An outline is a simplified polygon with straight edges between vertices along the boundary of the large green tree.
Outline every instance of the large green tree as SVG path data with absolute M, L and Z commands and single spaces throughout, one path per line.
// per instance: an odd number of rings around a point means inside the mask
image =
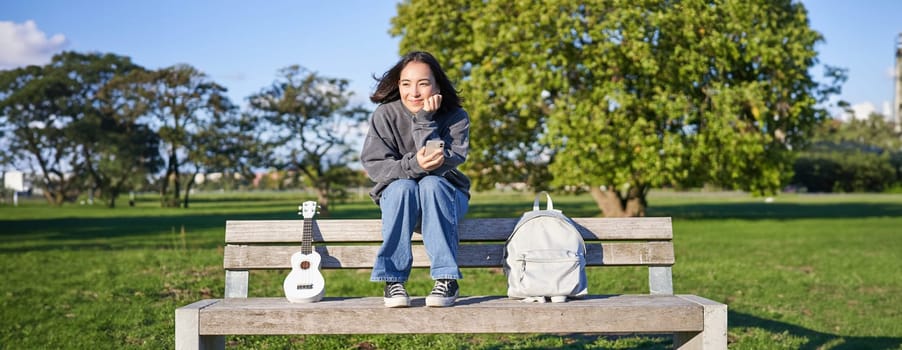
M 369 112 L 363 108 L 352 105 L 350 99 L 354 93 L 348 90 L 348 81 L 343 79 L 323 77 L 296 64 L 280 70 L 278 78 L 269 86 L 248 98 L 251 112 L 265 122 L 268 143 L 274 148 L 273 163 L 277 168 L 293 170 L 308 186 L 316 191 L 321 214 L 328 216 L 330 199 L 335 196 L 334 190 L 350 180 L 347 164 L 355 159 L 356 151 L 351 148 L 351 141 L 361 138 L 361 125 Z
M 684 186 L 712 183 L 762 194 L 775 192 L 791 176 L 792 150 L 804 145 L 813 128 L 827 116 L 818 106 L 844 78 L 843 71 L 827 67 L 828 84 L 819 84 L 808 73 L 818 61 L 814 46 L 823 38 L 810 28 L 805 7 L 791 0 L 709 0 L 483 1 L 456 0 L 436 1 L 407 1 L 399 4 L 391 33 L 401 37 L 400 52 L 423 48 L 435 54 L 458 84 L 472 118 L 471 156 L 465 167 L 483 189 L 499 181 L 529 181 L 549 169 L 555 186 L 575 186 L 588 189 L 606 216 L 644 215 L 648 190 L 665 185 Z
M 94 115 L 79 126 L 84 131 L 79 133 L 87 148 L 94 151 L 86 157 L 86 168 L 108 207 L 115 207 L 116 200 L 121 193 L 139 188 L 162 168 L 163 162 L 160 151 L 160 137 L 146 122 L 147 105 L 135 96 L 141 89 L 141 76 L 147 72 L 142 68 L 131 70 L 127 73 L 121 73 L 106 83 L 92 99 L 90 103 L 94 106 Z
M 72 121 L 72 116 L 66 113 L 66 99 L 71 95 L 66 76 L 49 66 L 31 66 L 0 72 L 0 113 L 4 126 L 10 129 L 7 140 L 8 145 L 7 154 L 12 158 L 12 162 L 30 167 L 32 172 L 41 178 L 35 185 L 39 187 L 48 202 L 57 205 L 76 198 L 83 187 L 78 178 L 71 175 L 79 162 L 77 144 L 66 137 L 66 128 Z M 54 62 L 58 61 L 58 57 L 54 57 Z
M 133 79 L 140 82 L 139 96 L 143 99 L 139 102 L 147 105 L 149 115 L 155 119 L 156 129 L 164 145 L 165 161 L 165 173 L 160 181 L 161 206 L 174 207 L 189 207 L 189 186 L 194 176 L 183 176 L 185 165 L 197 160 L 192 158 L 200 153 L 192 151 L 204 146 L 208 138 L 199 136 L 218 115 L 233 115 L 234 106 L 225 94 L 227 89 L 213 81 L 204 73 L 187 64 L 179 64 L 146 73 Z
M 132 146 L 137 139 L 122 135 L 129 132 L 125 124 L 139 130 L 141 125 L 123 120 L 121 114 L 105 109 L 99 95 L 116 77 L 140 68 L 127 57 L 112 54 L 64 52 L 54 56 L 49 64 L 42 66 L 32 66 L 0 72 L 0 112 L 5 126 L 9 129 L 8 150 L 19 164 L 25 164 L 41 177 L 38 183 L 48 201 L 57 205 L 74 199 L 85 189 L 99 190 L 103 195 L 117 192 L 119 186 L 110 187 L 119 167 L 141 151 Z M 138 131 L 144 139 L 154 137 L 145 128 L 144 132 Z M 108 166 L 111 160 L 118 165 Z

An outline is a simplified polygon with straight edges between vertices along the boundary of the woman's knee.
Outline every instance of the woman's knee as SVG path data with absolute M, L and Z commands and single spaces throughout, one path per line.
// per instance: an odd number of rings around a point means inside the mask
M 387 196 L 398 196 L 403 197 L 417 194 L 418 187 L 418 183 L 416 181 L 407 179 L 400 179 L 392 182 L 383 192 L 383 198 Z
M 434 192 L 442 190 L 446 190 L 453 187 L 447 179 L 443 177 L 434 175 L 430 175 L 422 178 L 419 182 L 419 188 L 420 192 Z

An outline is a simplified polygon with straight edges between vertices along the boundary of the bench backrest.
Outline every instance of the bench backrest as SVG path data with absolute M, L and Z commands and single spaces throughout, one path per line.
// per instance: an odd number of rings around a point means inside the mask
M 585 240 L 587 248 L 587 263 L 591 266 L 648 266 L 650 294 L 673 294 L 671 266 L 674 262 L 671 217 L 646 217 L 641 218 L 573 218 Z M 226 273 L 225 297 L 247 297 L 248 270 L 289 269 L 290 256 L 300 250 L 303 220 L 231 220 L 226 223 L 224 262 Z M 315 249 L 322 257 L 322 269 L 346 268 L 371 268 L 381 241 L 381 221 L 368 219 L 336 220 L 314 220 L 313 232 Z M 501 267 L 505 243 L 517 222 L 518 218 L 498 218 L 494 219 L 468 219 L 460 224 L 458 262 L 461 267 Z M 423 246 L 415 244 L 413 248 L 413 267 L 429 267 L 429 261 Z M 421 241 L 419 234 L 414 234 L 414 241 Z

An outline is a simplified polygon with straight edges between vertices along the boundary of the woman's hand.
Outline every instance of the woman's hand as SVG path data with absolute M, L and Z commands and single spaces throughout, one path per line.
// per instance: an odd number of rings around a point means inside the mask
M 444 162 L 444 153 L 442 149 L 435 149 L 430 151 L 426 147 L 422 147 L 416 154 L 417 160 L 420 167 L 427 171 L 431 171 L 436 169 L 440 167 Z
M 436 94 L 429 97 L 424 100 L 423 110 L 429 112 L 438 110 L 440 108 L 442 100 L 442 94 Z

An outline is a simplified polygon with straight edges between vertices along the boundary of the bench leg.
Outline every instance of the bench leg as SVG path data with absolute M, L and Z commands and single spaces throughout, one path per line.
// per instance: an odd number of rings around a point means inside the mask
M 692 295 L 679 295 L 679 297 L 695 302 L 703 306 L 704 310 L 704 330 L 698 333 L 692 332 L 682 332 L 674 334 L 674 349 L 686 350 L 691 349 L 727 349 L 727 305 L 715 302 L 708 299 Z
M 175 350 L 198 350 L 221 349 L 225 348 L 225 336 L 201 336 L 199 330 L 199 310 L 218 301 L 219 300 L 203 300 L 175 310 Z

